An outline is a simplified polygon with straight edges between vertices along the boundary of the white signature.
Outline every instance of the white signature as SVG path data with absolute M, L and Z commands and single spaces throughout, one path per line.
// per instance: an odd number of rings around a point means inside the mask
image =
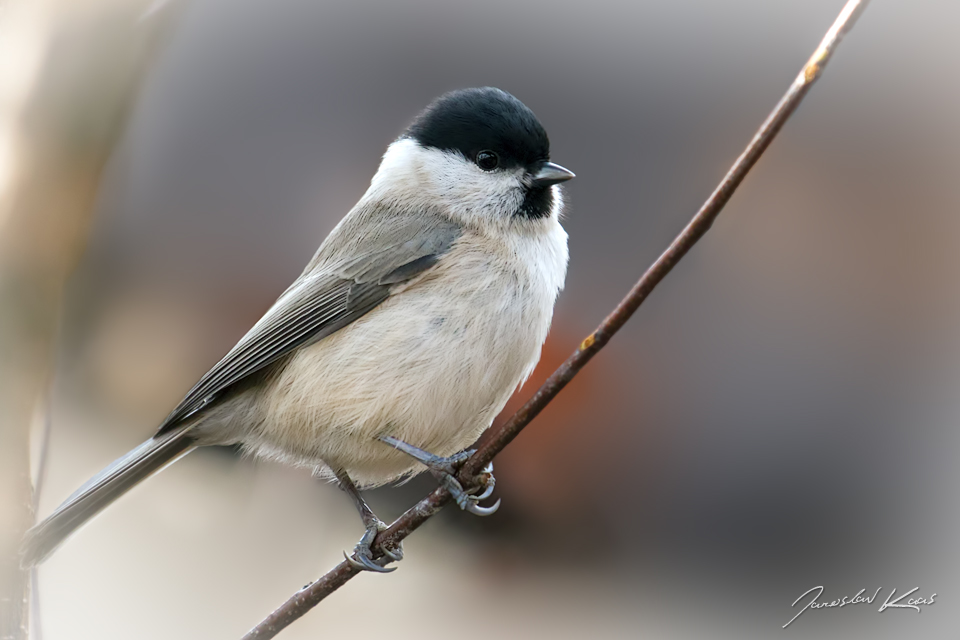
M 846 596 L 836 600 L 820 602 L 818 601 L 824 590 L 824 586 L 817 586 L 808 590 L 795 600 L 791 607 L 794 607 L 809 594 L 816 592 L 812 599 L 789 621 L 782 627 L 785 628 L 791 624 L 803 613 L 809 609 L 819 609 L 840 607 L 865 603 L 872 605 L 883 587 L 879 587 L 872 596 L 864 596 L 865 589 L 861 589 L 854 597 L 850 598 Z M 910 598 L 904 603 L 900 602 L 920 589 L 916 587 L 894 599 L 897 591 L 895 587 L 877 611 L 882 612 L 888 609 L 912 609 L 920 613 L 920 605 L 933 605 L 937 594 L 933 593 L 929 598 L 920 597 Z

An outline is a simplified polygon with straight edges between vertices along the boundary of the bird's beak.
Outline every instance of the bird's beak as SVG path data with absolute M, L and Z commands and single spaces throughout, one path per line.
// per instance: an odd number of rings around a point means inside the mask
M 538 169 L 533 175 L 533 185 L 540 187 L 546 187 L 566 181 L 575 177 L 574 173 L 561 166 L 551 162 L 543 162 Z

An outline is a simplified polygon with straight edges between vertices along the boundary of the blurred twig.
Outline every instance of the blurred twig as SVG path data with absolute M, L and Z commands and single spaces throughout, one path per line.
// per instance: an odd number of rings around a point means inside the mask
M 869 0 L 849 0 L 815 52 L 715 190 L 687 226 L 645 273 L 621 302 L 521 408 L 504 425 L 483 435 L 478 443 L 476 453 L 465 462 L 457 476 L 466 487 L 481 469 L 531 422 L 629 319 L 656 286 L 708 230 L 737 188 L 818 78 L 842 37 L 853 25 Z M 243 640 L 261 640 L 272 638 L 357 574 L 358 570 L 345 560 L 318 580 L 303 588 L 244 636 Z M 394 545 L 406 538 L 450 501 L 450 493 L 439 487 L 407 511 L 376 539 L 374 547 L 377 555 L 382 556 L 382 547 Z
M 0 640 L 25 640 L 28 634 L 29 572 L 20 567 L 18 549 L 23 532 L 33 523 L 34 500 L 30 479 L 29 431 L 34 413 L 49 387 L 64 287 L 84 249 L 102 171 L 122 129 L 145 65 L 156 45 L 159 23 L 138 22 L 137 3 L 108 0 L 30 0 L 0 5 L 3 32 L 0 41 Z

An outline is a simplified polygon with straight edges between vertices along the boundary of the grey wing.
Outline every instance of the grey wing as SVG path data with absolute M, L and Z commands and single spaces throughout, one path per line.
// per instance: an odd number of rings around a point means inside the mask
M 390 296 L 396 285 L 407 281 L 433 266 L 461 234 L 459 226 L 436 214 L 420 212 L 400 213 L 369 206 L 354 211 L 331 233 L 305 271 L 264 316 L 213 369 L 206 373 L 161 425 L 158 434 L 168 431 L 181 421 L 213 402 L 224 390 L 302 346 L 315 342 L 339 330 L 370 311 Z

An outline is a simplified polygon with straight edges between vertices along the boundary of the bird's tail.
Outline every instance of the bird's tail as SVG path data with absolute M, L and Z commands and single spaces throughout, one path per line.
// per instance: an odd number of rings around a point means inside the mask
M 197 445 L 190 432 L 192 424 L 184 426 L 150 439 L 114 462 L 82 486 L 49 516 L 26 533 L 21 548 L 21 563 L 27 568 L 43 561 L 70 535 L 106 507 L 136 485 L 194 449 Z

